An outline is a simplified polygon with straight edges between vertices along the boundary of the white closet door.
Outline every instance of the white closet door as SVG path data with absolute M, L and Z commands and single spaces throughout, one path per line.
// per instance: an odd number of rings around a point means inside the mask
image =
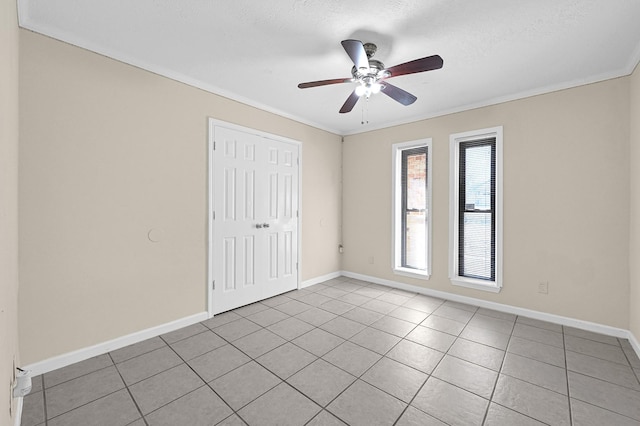
M 213 207 L 214 211 L 212 255 L 213 275 L 216 284 L 213 293 L 213 313 L 219 313 L 282 293 L 296 288 L 298 277 L 297 261 L 298 257 L 298 155 L 299 147 L 294 144 L 223 127 L 215 126 L 214 131 L 215 148 L 213 152 Z

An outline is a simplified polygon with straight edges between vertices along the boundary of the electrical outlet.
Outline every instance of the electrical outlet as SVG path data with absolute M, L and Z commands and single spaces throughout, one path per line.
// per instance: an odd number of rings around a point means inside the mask
M 373 256 L 369 256 L 368 261 L 369 264 L 374 264 L 374 258 Z
M 546 282 L 539 282 L 538 287 L 538 293 L 543 294 L 548 294 L 548 285 L 549 285 L 548 281 L 544 281 Z

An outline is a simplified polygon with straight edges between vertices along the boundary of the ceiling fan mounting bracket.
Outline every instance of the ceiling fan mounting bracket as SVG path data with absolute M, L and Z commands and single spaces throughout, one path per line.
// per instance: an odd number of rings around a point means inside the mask
M 377 50 L 377 46 L 373 43 L 365 43 L 364 42 L 363 47 L 367 56 L 367 58 L 371 59 L 375 54 Z

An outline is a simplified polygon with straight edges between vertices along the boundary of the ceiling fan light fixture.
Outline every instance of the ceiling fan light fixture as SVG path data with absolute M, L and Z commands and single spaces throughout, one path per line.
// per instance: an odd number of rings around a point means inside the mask
M 368 99 L 372 94 L 376 94 L 380 92 L 382 88 L 382 84 L 375 82 L 373 83 L 360 81 L 360 85 L 358 85 L 355 90 L 355 93 L 360 97 L 364 95 Z

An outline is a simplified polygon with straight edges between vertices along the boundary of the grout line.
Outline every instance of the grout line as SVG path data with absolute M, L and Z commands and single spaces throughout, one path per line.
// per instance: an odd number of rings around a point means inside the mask
M 89 375 L 108 368 L 116 366 L 115 365 L 111 359 L 112 363 L 112 364 L 102 367 L 96 369 L 80 375 L 62 381 L 53 385 L 49 386 L 49 389 L 53 389 L 57 387 L 68 383 L 72 381 Z M 44 381 L 44 374 L 42 374 L 43 382 L 43 389 L 45 388 Z M 66 368 L 70 367 L 70 366 L 66 366 L 61 368 Z M 76 365 L 71 363 L 71 367 L 73 365 Z M 85 361 L 81 361 L 79 362 L 83 362 Z
M 315 419 L 319 416 L 325 411 L 327 411 L 328 414 L 329 412 L 323 407 L 321 407 L 321 409 L 319 412 L 306 422 L 305 422 L 304 426 L 306 426 L 308 425 Z M 313 402 L 315 402 L 314 400 Z M 331 413 L 330 415 L 332 415 Z
M 47 399 L 46 397 L 47 393 L 47 389 L 45 385 L 45 374 L 42 374 L 41 377 L 42 384 L 43 398 L 43 410 L 44 414 L 45 426 L 48 426 L 48 422 L 47 403 Z
M 487 409 L 483 423 L 488 415 L 488 410 L 491 404 L 497 405 L 514 412 L 518 414 L 531 419 L 537 422 L 547 424 L 541 420 L 528 415 L 509 407 L 507 407 L 493 400 L 497 386 L 497 382 L 502 374 L 503 375 L 508 377 L 512 377 L 515 379 L 547 390 L 551 390 L 538 385 L 533 383 L 528 382 L 522 379 L 515 377 L 502 373 L 502 372 L 507 355 L 511 353 L 512 355 L 521 356 L 508 351 L 508 350 L 512 337 L 514 337 L 513 333 L 515 329 L 519 315 L 514 320 L 512 329 L 508 340 L 507 345 L 504 351 L 504 356 L 501 363 L 495 385 L 491 396 L 489 405 Z M 538 361 L 532 358 L 526 358 L 531 360 Z M 560 394 L 564 396 L 566 395 Z
M 562 332 L 563 346 L 565 362 L 565 372 L 567 388 L 567 396 L 569 416 L 569 424 L 572 425 L 574 424 L 572 415 L 572 411 L 571 394 L 569 382 L 569 371 L 567 358 L 567 354 L 565 328 L 566 327 L 562 326 Z
M 634 421 L 638 421 L 632 418 L 625 414 L 615 411 L 611 409 L 596 405 L 590 402 L 584 400 L 578 399 L 582 403 L 614 414 L 618 416 L 625 417 Z M 573 425 L 572 408 L 571 398 L 570 391 L 568 384 L 568 376 L 567 378 L 568 396 L 569 406 L 570 424 Z M 593 377 L 595 379 L 619 386 L 622 386 L 611 382 L 601 379 Z M 567 367 L 567 377 L 569 371 Z M 576 374 L 584 375 L 583 373 L 578 373 Z M 591 377 L 593 376 L 589 376 L 585 375 L 586 377 Z
M 109 354 L 114 366 L 115 365 L 121 364 L 148 354 L 157 350 L 162 349 L 169 345 L 159 336 L 155 336 L 155 337 L 139 342 L 130 346 L 136 345 L 151 339 L 159 339 L 165 345 L 163 346 L 157 347 L 147 351 L 141 353 L 136 355 L 129 358 L 124 359 L 120 361 L 116 362 L 111 355 L 112 351 L 106 353 Z
M 213 388 L 210 383 L 205 380 L 181 355 L 176 352 L 174 348 L 168 345 L 171 349 L 182 361 L 204 384 L 203 386 L 197 388 L 196 390 L 201 388 L 205 386 L 209 388 L 215 395 L 219 397 L 222 402 L 227 406 L 228 406 L 232 413 L 224 419 L 222 421 L 230 417 L 235 414 L 244 422 L 244 418 L 243 420 L 235 409 L 228 404 L 228 402 L 219 394 Z M 231 372 L 247 364 L 248 362 L 241 365 L 218 377 L 222 377 Z M 231 342 L 221 336 L 218 336 L 230 345 L 234 347 Z M 188 394 L 195 391 L 195 390 L 192 391 L 175 399 L 179 399 Z M 158 408 L 159 409 L 174 401 L 172 401 Z M 252 358 L 245 354 L 247 356 L 251 359 Z M 216 348 L 215 350 L 220 348 Z M 208 353 L 213 351 L 209 351 Z M 216 380 L 217 378 L 212 380 Z
M 48 420 L 53 420 L 70 413 L 76 410 L 96 402 L 102 399 L 112 395 L 116 393 L 126 389 L 126 384 L 125 387 L 118 389 L 114 391 L 101 396 L 100 397 L 87 402 L 82 404 L 67 411 L 61 413 L 47 420 L 46 423 L 48 423 Z
M 190 335 L 171 342 L 169 342 L 164 338 L 162 337 L 163 335 L 156 336 L 162 339 L 166 344 L 168 346 L 170 346 L 188 339 L 194 337 L 212 330 L 211 330 L 203 324 L 199 322 L 187 327 L 192 327 L 195 325 L 202 325 L 205 329 L 206 330 L 202 330 Z
M 490 398 L 490 404 L 496 404 L 508 410 L 513 411 L 521 415 L 534 420 L 538 422 L 542 422 L 542 420 L 537 419 L 516 410 L 493 401 L 497 385 L 497 382 L 501 375 L 507 376 L 531 385 L 536 386 L 549 391 L 557 393 L 563 396 L 568 396 L 550 389 L 514 376 L 502 372 L 506 358 L 510 353 L 514 356 L 519 356 L 538 362 L 543 362 L 535 359 L 509 352 L 509 348 L 512 337 L 517 337 L 519 336 L 514 336 L 515 327 L 518 322 L 519 315 L 518 317 L 517 315 L 512 324 L 511 332 L 508 334 L 509 338 L 505 349 L 496 348 L 492 346 L 477 342 L 473 342 L 478 344 L 502 351 L 504 353 L 499 370 L 497 371 L 498 375 Z M 486 331 L 504 335 L 508 335 L 488 328 L 482 328 Z M 536 344 L 542 344 L 542 343 L 519 337 L 519 338 L 529 341 Z M 485 415 L 485 421 L 488 414 L 488 410 Z M 555 365 L 545 363 L 545 364 L 559 367 Z M 464 340 L 467 340 L 462 337 L 458 337 Z M 472 363 L 478 365 L 470 361 L 466 361 Z
M 43 399 L 45 419 L 45 426 L 47 425 L 49 420 L 52 420 L 95 402 L 107 397 L 127 388 L 127 386 L 115 364 L 114 364 L 98 369 L 66 381 L 57 384 L 47 389 L 45 385 L 44 374 L 42 374 L 43 394 Z M 53 389 L 70 382 L 74 380 L 82 378 L 94 373 L 107 369 L 113 367 L 118 374 L 122 381 L 124 387 L 113 391 L 101 396 L 97 398 L 86 402 L 71 409 L 58 414 L 50 419 L 47 419 L 48 415 L 46 403 L 46 391 L 49 389 Z M 110 356 L 109 354 L 110 359 L 112 360 Z M 68 366 L 63 368 L 70 367 Z
M 447 350 L 436 364 L 429 374 L 426 376 L 428 376 L 424 383 L 422 384 L 405 409 L 401 414 L 394 424 L 395 425 L 404 414 L 408 408 L 410 406 L 436 419 L 446 423 L 444 420 L 437 417 L 431 413 L 427 413 L 414 406 L 411 405 L 415 400 L 429 380 L 433 378 L 440 380 L 432 375 L 433 373 L 441 363 L 447 354 L 448 350 Z M 417 342 L 412 342 L 417 344 Z M 436 349 L 430 348 L 434 350 Z M 443 352 L 437 351 L 441 353 Z
M 483 424 L 485 423 L 489 412 L 489 409 L 493 401 L 494 396 L 497 388 L 497 384 L 500 378 L 508 352 L 509 345 L 511 341 L 517 320 L 517 316 L 513 323 L 506 346 L 504 352 L 500 366 L 498 370 L 495 382 L 489 399 L 489 403 L 485 412 L 482 423 Z
M 145 418 L 136 400 L 130 390 L 129 387 L 123 377 L 116 365 L 111 355 L 111 353 L 107 353 L 107 354 L 113 363 L 113 365 L 118 373 L 129 395 L 142 419 L 145 425 L 148 426 L 148 423 Z
M 636 375 L 636 370 L 635 370 L 631 361 L 629 358 L 629 356 L 622 346 L 622 345 L 619 338 L 618 340 L 617 338 L 618 344 L 624 355 L 629 367 L 630 367 L 632 372 L 636 377 L 640 385 L 640 376 L 639 378 L 637 373 Z

